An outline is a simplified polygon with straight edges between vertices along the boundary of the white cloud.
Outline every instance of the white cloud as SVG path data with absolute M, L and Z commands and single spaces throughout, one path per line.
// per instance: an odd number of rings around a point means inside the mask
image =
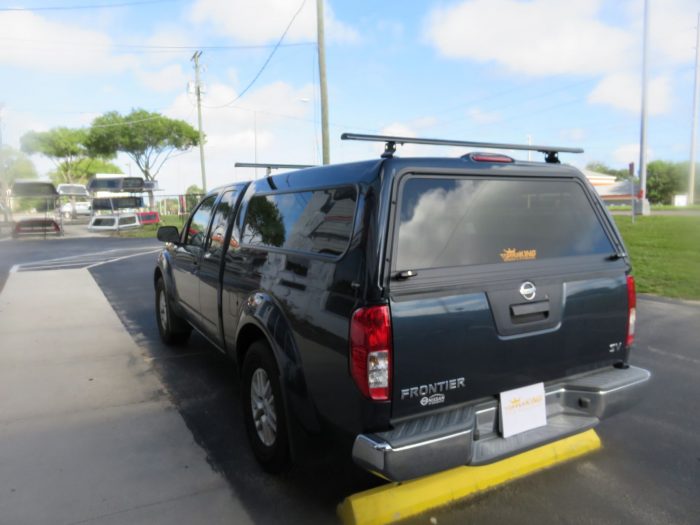
M 614 73 L 603 78 L 588 96 L 588 101 L 592 103 L 609 105 L 616 108 L 636 113 L 640 112 L 641 104 L 641 80 L 638 75 L 623 73 Z M 670 110 L 672 93 L 670 78 L 666 76 L 659 76 L 650 80 L 648 87 L 648 111 L 650 115 L 664 114 Z
M 636 169 L 638 169 L 640 148 L 638 143 L 631 144 L 627 144 L 620 146 L 614 150 L 612 156 L 615 161 L 622 164 L 627 164 L 631 162 L 635 163 Z M 651 148 L 647 148 L 647 160 L 653 160 L 654 156 L 654 152 Z
M 208 185 L 212 187 L 236 180 L 244 180 L 255 176 L 252 169 L 233 169 L 236 161 L 253 162 L 257 156 L 258 162 L 316 163 L 314 125 L 310 122 L 312 109 L 304 100 L 311 97 L 313 89 L 311 85 L 296 87 L 284 82 L 275 82 L 251 91 L 232 107 L 218 107 L 236 98 L 237 92 L 227 85 L 216 83 L 211 85 L 203 100 L 203 126 L 206 134 L 205 155 Z M 201 184 L 198 148 L 167 163 L 158 177 L 166 191 L 172 193 L 182 191 L 191 184 Z M 164 113 L 170 117 L 183 119 L 195 126 L 196 119 L 191 96 L 183 93 L 176 97 L 171 106 Z
M 185 90 L 190 77 L 184 72 L 180 64 L 172 64 L 157 70 L 142 70 L 137 72 L 136 75 L 143 84 L 150 89 L 157 92 L 171 92 L 177 90 Z
M 135 57 L 125 54 L 120 55 L 114 54 L 110 37 L 103 33 L 74 25 L 50 21 L 29 11 L 5 13 L 0 18 L 0 33 L 3 39 L 3 44 L 0 48 L 0 63 L 24 68 L 74 73 L 119 72 L 134 66 L 138 61 Z
M 170 25 L 166 26 L 162 26 L 152 33 L 143 41 L 135 41 L 136 45 L 142 44 L 147 46 L 170 47 L 180 47 L 195 46 L 196 42 L 191 37 L 194 33 L 190 28 L 181 26 Z M 161 64 L 171 62 L 174 56 L 182 55 L 182 53 L 175 54 L 165 49 L 161 49 L 156 52 L 145 54 L 145 60 L 152 64 Z
M 299 3 L 288 0 L 239 0 L 235 1 L 205 0 L 197 0 L 190 13 L 194 21 L 200 23 L 210 23 L 219 34 L 231 37 L 237 41 L 247 44 L 263 44 L 277 41 L 299 7 Z M 315 1 L 306 1 L 301 11 L 287 33 L 286 42 L 316 41 L 316 16 Z M 336 19 L 330 6 L 325 3 L 325 28 L 326 38 L 332 42 L 353 43 L 359 41 L 359 34 L 355 29 Z
M 630 53 L 637 41 L 632 35 L 620 28 L 608 25 L 598 20 L 601 0 L 534 0 L 527 2 L 512 0 L 467 0 L 448 6 L 436 7 L 429 15 L 425 33 L 428 40 L 443 56 L 450 58 L 466 58 L 481 62 L 495 62 L 514 72 L 535 75 L 576 74 L 598 74 L 628 66 Z
M 649 2 L 649 21 L 650 43 L 649 50 L 652 57 L 652 62 L 666 65 L 690 62 L 694 59 L 695 31 L 698 10 L 699 6 L 697 0 L 658 0 Z M 634 26 L 630 29 L 638 35 L 638 49 L 641 53 L 641 43 L 643 8 L 644 2 L 630 0 L 627 4 L 627 12 L 634 21 Z

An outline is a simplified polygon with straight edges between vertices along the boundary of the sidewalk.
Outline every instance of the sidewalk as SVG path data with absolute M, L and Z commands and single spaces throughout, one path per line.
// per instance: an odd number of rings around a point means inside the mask
M 250 518 L 221 475 L 212 470 L 201 448 L 197 445 L 153 373 L 87 269 L 12 273 L 0 295 L 0 522 L 16 524 L 95 524 L 250 523 Z

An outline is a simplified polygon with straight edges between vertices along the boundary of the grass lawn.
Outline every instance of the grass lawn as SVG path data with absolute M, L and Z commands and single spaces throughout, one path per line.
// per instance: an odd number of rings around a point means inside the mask
M 700 217 L 690 216 L 650 216 L 636 217 L 633 225 L 629 216 L 615 216 L 614 218 L 621 232 L 632 262 L 638 292 L 655 294 L 669 297 L 700 300 Z
M 682 207 L 678 206 L 661 204 L 655 204 L 650 206 L 652 211 L 677 211 L 681 212 L 686 211 L 700 211 L 700 204 L 695 204 Z M 631 205 L 611 205 L 608 209 L 612 212 L 627 211 L 631 211 Z

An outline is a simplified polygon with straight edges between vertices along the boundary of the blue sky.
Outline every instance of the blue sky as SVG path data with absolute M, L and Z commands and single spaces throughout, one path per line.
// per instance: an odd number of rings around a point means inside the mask
M 332 162 L 352 161 L 377 155 L 379 145 L 340 142 L 343 130 L 499 142 L 527 142 L 582 146 L 586 154 L 562 159 L 580 167 L 595 159 L 621 169 L 638 158 L 643 0 L 458 0 L 438 2 L 410 1 L 325 1 Z M 17 147 L 22 133 L 59 126 L 85 126 L 102 112 L 140 107 L 196 123 L 194 100 L 185 87 L 193 77 L 191 54 L 203 45 L 204 122 L 208 138 L 205 150 L 209 186 L 251 177 L 252 171 L 232 168 L 236 161 L 315 163 L 321 161 L 314 0 L 306 0 L 270 64 L 244 96 L 229 105 L 255 76 L 303 1 L 299 0 L 0 0 L 0 95 L 3 141 Z M 651 0 L 649 158 L 686 161 L 689 156 L 696 24 L 700 0 Z M 200 180 L 197 149 L 169 161 L 158 176 L 164 190 L 177 193 Z M 115 8 L 38 10 L 31 8 L 111 4 L 135 4 Z M 405 146 L 398 154 L 435 154 L 435 149 Z M 33 158 L 42 174 L 52 167 L 46 159 Z M 116 161 L 126 173 L 129 159 L 119 157 Z M 458 155 L 461 151 L 448 148 L 440 154 Z M 238 49 L 217 49 L 213 46 L 245 46 Z M 24 12 L 1 9 L 24 7 Z

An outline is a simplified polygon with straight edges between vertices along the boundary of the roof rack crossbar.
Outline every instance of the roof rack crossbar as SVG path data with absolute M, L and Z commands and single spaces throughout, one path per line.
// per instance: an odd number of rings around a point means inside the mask
M 236 162 L 233 167 L 262 168 L 266 168 L 266 177 L 272 189 L 277 189 L 271 177 L 272 170 L 279 169 L 299 169 L 315 167 L 317 165 L 294 164 L 264 163 Z
M 315 167 L 315 165 L 300 164 L 291 164 L 269 163 L 264 163 L 236 162 L 233 167 L 260 168 L 265 168 L 269 171 L 277 169 L 301 169 L 306 168 Z
M 396 149 L 396 145 L 411 144 L 468 147 L 473 147 L 489 149 L 535 151 L 545 154 L 545 161 L 549 163 L 558 163 L 558 153 L 583 153 L 583 148 L 578 148 L 536 145 L 528 145 L 518 144 L 465 141 L 425 138 L 406 137 L 383 135 L 379 135 L 348 133 L 344 133 L 340 136 L 342 140 L 351 140 L 381 142 L 385 142 L 385 150 L 381 157 L 387 158 L 392 156 Z

